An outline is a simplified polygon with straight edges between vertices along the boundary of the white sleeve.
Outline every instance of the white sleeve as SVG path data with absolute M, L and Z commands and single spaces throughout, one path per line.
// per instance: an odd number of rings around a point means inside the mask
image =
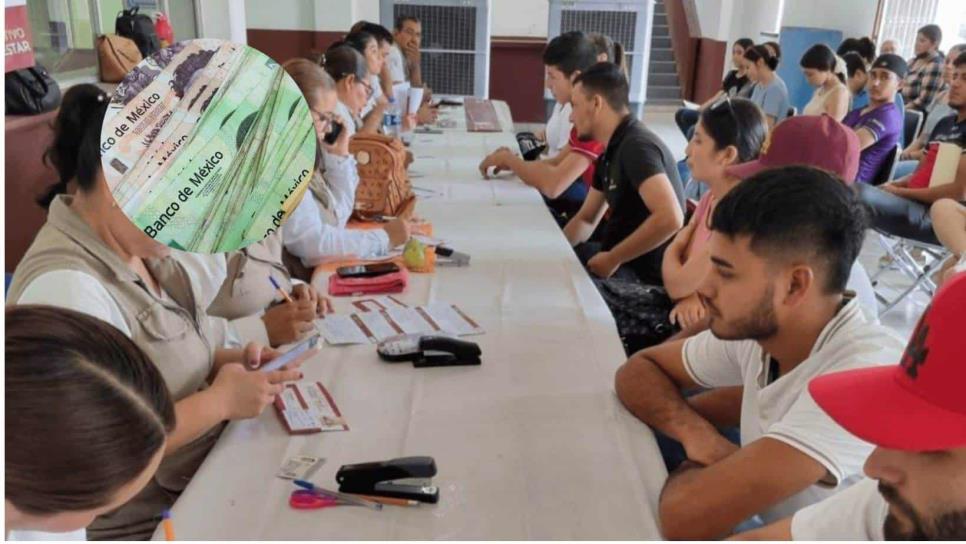
M 401 83 L 406 81 L 406 77 L 405 72 L 402 54 L 397 45 L 393 45 L 390 50 L 389 60 L 388 58 L 390 75 L 394 83 Z
M 797 541 L 822 541 L 826 540 L 845 541 L 875 541 L 884 539 L 883 527 L 889 506 L 878 492 L 876 480 L 865 478 L 852 486 L 822 501 L 801 509 L 793 515 L 791 526 L 791 538 Z
M 745 342 L 726 341 L 718 339 L 708 330 L 686 340 L 682 349 L 682 356 L 685 369 L 693 380 L 703 387 L 710 388 L 739 385 L 743 384 L 742 352 L 741 345 Z
M 766 429 L 763 436 L 781 441 L 799 450 L 824 466 L 831 476 L 835 478 L 835 485 L 861 474 L 864 462 L 874 449 L 873 445 L 859 439 L 840 426 L 820 408 L 806 388 L 783 417 Z
M 286 249 L 301 260 L 305 266 L 312 267 L 327 259 L 354 256 L 360 258 L 370 258 L 386 255 L 389 249 L 389 237 L 383 229 L 363 230 L 348 230 L 330 225 L 322 221 L 317 207 L 312 199 L 305 197 L 299 204 L 282 226 L 282 240 Z
M 22 292 L 17 304 L 39 304 L 71 309 L 100 319 L 114 326 L 130 338 L 131 332 L 118 304 L 100 282 L 87 273 L 75 270 L 64 269 L 47 272 L 35 278 Z
M 323 151 L 323 156 L 325 172 L 324 177 L 333 199 L 331 205 L 332 211 L 337 221 L 336 226 L 344 228 L 352 214 L 354 209 L 355 197 L 359 182 L 358 170 L 355 159 L 351 156 L 335 156 Z

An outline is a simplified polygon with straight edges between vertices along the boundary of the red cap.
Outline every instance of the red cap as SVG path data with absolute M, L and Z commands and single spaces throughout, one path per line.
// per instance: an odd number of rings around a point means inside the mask
M 778 123 L 771 131 L 763 147 L 758 159 L 726 168 L 728 174 L 744 180 L 765 169 L 795 165 L 805 165 L 823 169 L 832 172 L 850 184 L 854 181 L 858 171 L 860 154 L 860 145 L 858 137 L 852 129 L 824 114 L 820 116 L 795 116 Z
M 966 395 L 963 390 L 966 378 L 966 279 L 966 271 L 947 281 L 920 319 L 898 366 L 874 367 L 831 373 L 810 381 L 809 389 L 816 402 L 841 426 L 863 440 L 885 448 L 913 451 L 935 451 L 966 447 Z

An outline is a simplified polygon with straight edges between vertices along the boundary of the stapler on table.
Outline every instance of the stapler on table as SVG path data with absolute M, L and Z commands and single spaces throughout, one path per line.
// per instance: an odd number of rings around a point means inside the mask
M 340 485 L 339 492 L 408 499 L 428 503 L 438 503 L 440 490 L 429 481 L 437 472 L 434 458 L 426 456 L 400 458 L 384 461 L 345 465 L 338 470 L 336 480 Z

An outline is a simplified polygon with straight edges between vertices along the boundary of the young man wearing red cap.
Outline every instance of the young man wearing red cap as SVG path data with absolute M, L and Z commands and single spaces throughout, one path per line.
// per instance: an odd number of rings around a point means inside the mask
M 861 200 L 869 207 L 871 223 L 874 227 L 889 234 L 932 244 L 939 243 L 933 230 L 928 207 L 939 199 L 948 198 L 959 201 L 966 199 L 966 55 L 960 55 L 955 61 L 948 97 L 948 105 L 957 112 L 944 118 L 936 125 L 930 138 L 929 149 L 915 172 L 902 179 L 876 187 L 861 184 L 858 188 Z M 940 144 L 952 144 L 960 148 L 960 155 L 953 182 L 944 184 L 931 184 L 930 179 Z
M 857 478 L 872 446 L 852 436 L 821 411 L 805 389 L 812 378 L 833 371 L 881 364 L 899 356 L 903 343 L 887 329 L 867 322 L 854 299 L 844 292 L 849 272 L 864 240 L 865 217 L 853 191 L 832 174 L 813 168 L 796 166 L 766 170 L 739 184 L 719 202 L 713 214 L 709 244 L 713 268 L 697 291 L 710 315 L 710 330 L 689 339 L 667 343 L 638 352 L 617 371 L 615 387 L 621 402 L 639 419 L 683 445 L 691 464 L 671 475 L 662 491 L 659 510 L 665 538 L 706 539 L 724 537 L 743 521 L 756 515 L 770 523 L 829 496 L 836 487 L 847 485 Z M 742 447 L 736 446 L 719 434 L 715 427 L 740 424 Z M 710 390 L 685 399 L 680 391 L 698 387 Z
M 898 366 L 868 368 L 828 374 L 813 380 L 808 387 L 818 406 L 849 432 L 877 446 L 864 465 L 868 478 L 848 489 L 770 526 L 738 536 L 740 540 L 966 540 L 966 397 L 961 390 L 966 377 L 964 323 L 966 319 L 966 273 L 954 276 L 939 290 L 917 326 Z

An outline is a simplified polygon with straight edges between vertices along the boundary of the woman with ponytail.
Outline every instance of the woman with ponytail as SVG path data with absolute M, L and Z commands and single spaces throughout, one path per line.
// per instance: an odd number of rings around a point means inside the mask
M 265 373 L 253 370 L 275 356 L 272 350 L 250 343 L 244 350 L 224 348 L 224 332 L 218 334 L 206 312 L 207 299 L 190 280 L 190 271 L 171 255 L 171 251 L 135 226 L 115 202 L 102 171 L 99 152 L 101 128 L 110 97 L 95 85 L 79 84 L 67 90 L 54 123 L 54 140 L 45 157 L 58 171 L 59 181 L 40 201 L 49 206 L 47 220 L 15 271 L 7 293 L 7 304 L 42 304 L 71 309 L 102 319 L 131 339 L 158 369 L 175 403 L 177 424 L 168 437 L 160 467 L 141 492 L 120 507 L 97 517 L 87 530 L 91 539 L 145 539 L 153 533 L 161 511 L 170 506 L 183 490 L 221 432 L 225 420 L 257 417 L 282 389 L 282 382 L 299 379 L 302 373 L 293 368 Z M 72 195 L 65 194 L 70 185 L 77 187 Z
M 791 107 L 786 84 L 775 72 L 780 59 L 767 47 L 763 45 L 756 45 L 745 50 L 743 57 L 743 62 L 747 76 L 754 84 L 750 99 L 762 109 L 766 115 L 770 129 L 787 116 Z
M 597 51 L 597 58 L 598 62 L 610 62 L 618 66 L 624 74 L 628 81 L 630 80 L 627 70 L 627 65 L 624 48 L 620 43 L 613 40 L 606 34 L 593 32 L 588 35 Z
M 807 50 L 801 58 L 800 63 L 803 73 L 808 83 L 815 88 L 813 96 L 803 110 L 802 115 L 818 115 L 827 114 L 840 123 L 848 112 L 850 97 L 849 91 L 845 84 L 847 80 L 847 72 L 845 62 L 839 57 L 825 44 L 816 44 Z

